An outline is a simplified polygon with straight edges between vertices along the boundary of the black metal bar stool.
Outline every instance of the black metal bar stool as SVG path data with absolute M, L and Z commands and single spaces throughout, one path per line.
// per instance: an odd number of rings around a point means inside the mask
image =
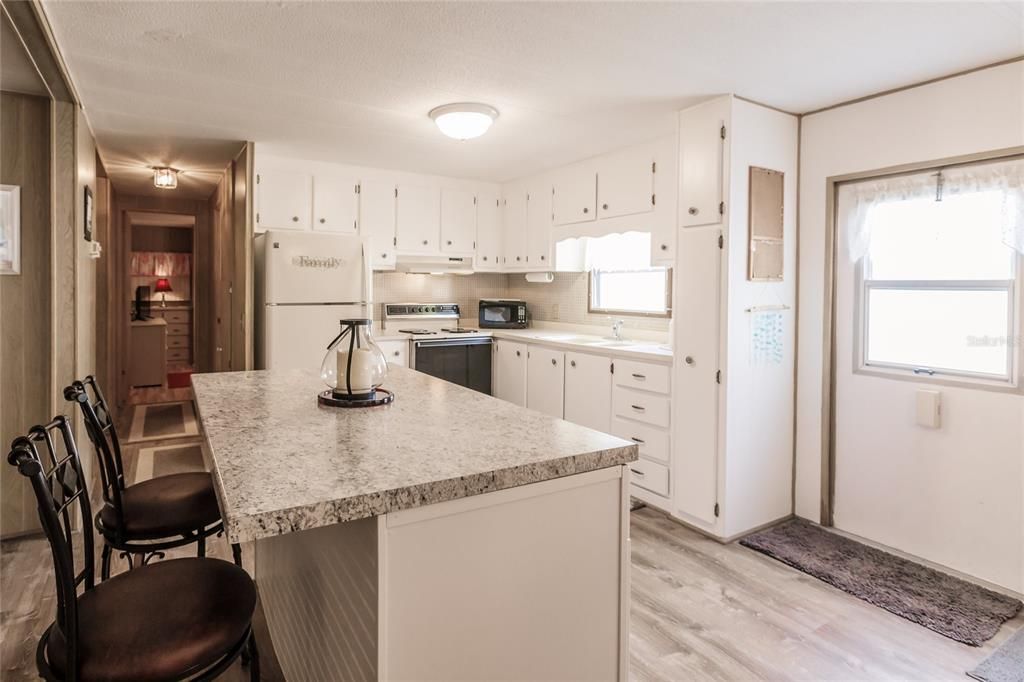
M 126 486 L 120 444 L 111 412 L 94 377 L 90 376 L 63 389 L 65 398 L 76 403 L 82 411 L 88 435 L 94 446 L 99 461 L 104 505 L 95 518 L 95 524 L 105 541 L 102 553 L 101 580 L 109 578 L 111 556 L 114 549 L 128 559 L 130 568 L 135 566 L 134 555 L 143 566 L 154 557 L 162 557 L 165 550 L 197 543 L 197 556 L 205 556 L 207 536 L 223 533 L 223 525 L 211 475 L 206 472 L 191 472 L 161 476 Z M 232 552 L 236 564 L 242 565 L 240 546 L 232 543 Z
M 76 502 L 82 519 L 90 519 L 91 507 L 81 464 L 67 418 L 61 415 L 45 426 L 37 426 L 14 442 L 7 459 L 30 481 L 37 500 L 40 519 L 53 553 L 58 611 L 54 622 L 44 631 L 37 648 L 36 662 L 39 673 L 45 680 L 212 680 L 246 652 L 252 680 L 259 680 L 259 660 L 251 624 L 257 600 L 254 583 L 244 570 L 230 562 L 209 558 L 173 559 L 139 567 L 97 584 L 94 579 L 93 529 L 87 522 L 82 525 L 81 571 L 76 570 L 73 523 Z

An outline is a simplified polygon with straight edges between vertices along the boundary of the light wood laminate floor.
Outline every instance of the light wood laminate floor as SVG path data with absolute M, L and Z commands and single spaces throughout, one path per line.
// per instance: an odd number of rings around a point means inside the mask
M 632 549 L 631 678 L 635 680 L 826 680 L 965 680 L 964 673 L 1024 624 L 1024 615 L 1006 624 L 995 638 L 979 649 L 962 645 L 859 600 L 780 563 L 735 544 L 723 545 L 689 530 L 648 508 L 632 513 Z M 54 617 L 53 585 L 47 544 L 39 537 L 0 543 L 0 678 L 7 681 L 35 679 L 34 650 L 38 635 Z M 281 680 L 260 613 L 256 623 L 265 679 Z M 221 538 L 211 545 L 211 555 L 229 558 L 227 544 Z M 245 680 L 248 674 L 236 664 L 223 679 Z M 126 468 L 133 470 L 136 445 L 126 451 Z M 244 548 L 247 561 L 251 559 L 251 548 Z

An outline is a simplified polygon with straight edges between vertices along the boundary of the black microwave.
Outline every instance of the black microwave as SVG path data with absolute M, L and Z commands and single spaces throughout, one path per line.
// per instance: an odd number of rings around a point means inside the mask
M 496 329 L 523 328 L 527 327 L 528 314 L 525 302 L 521 300 L 509 300 L 485 299 L 479 301 L 479 327 Z

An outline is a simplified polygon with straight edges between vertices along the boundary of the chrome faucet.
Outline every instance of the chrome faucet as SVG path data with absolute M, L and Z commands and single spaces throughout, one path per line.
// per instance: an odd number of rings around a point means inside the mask
M 612 331 L 613 337 L 617 340 L 622 341 L 622 331 L 624 324 L 624 320 L 620 319 L 614 321 L 612 325 Z

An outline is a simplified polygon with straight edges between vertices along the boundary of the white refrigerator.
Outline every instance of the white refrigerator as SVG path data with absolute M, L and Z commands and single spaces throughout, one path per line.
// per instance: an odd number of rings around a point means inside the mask
M 261 369 L 319 369 L 329 343 L 339 333 L 339 319 L 371 317 L 372 277 L 366 246 L 360 236 L 326 233 L 271 230 L 255 237 L 256 289 L 256 368 Z

